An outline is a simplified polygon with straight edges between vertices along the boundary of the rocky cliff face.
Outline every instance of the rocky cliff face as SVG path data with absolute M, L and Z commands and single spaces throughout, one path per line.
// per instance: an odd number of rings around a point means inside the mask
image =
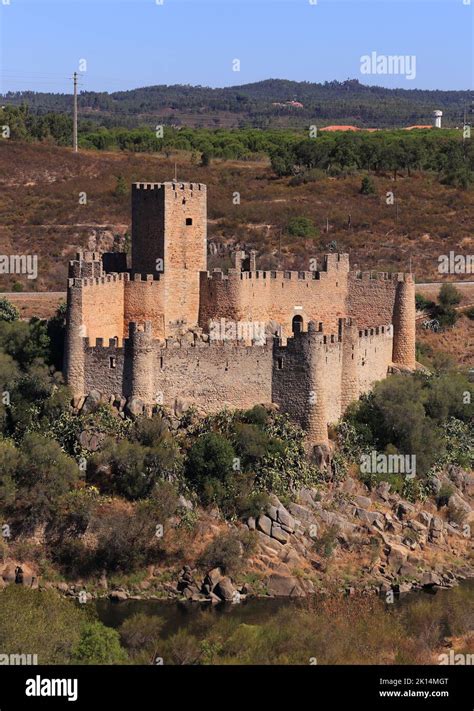
M 111 590 L 104 575 L 98 584 L 83 580 L 56 584 L 43 580 L 32 562 L 7 560 L 0 567 L 0 588 L 14 583 L 37 587 L 57 587 L 66 595 L 92 597 L 108 595 L 117 601 L 129 598 L 180 598 L 198 602 L 239 602 L 247 595 L 300 597 L 316 593 L 352 593 L 362 591 L 391 595 L 425 587 L 451 587 L 460 580 L 474 575 L 472 540 L 474 475 L 452 466 L 437 481 L 437 486 L 450 494 L 439 509 L 431 500 L 413 505 L 390 491 L 389 483 L 383 482 L 370 493 L 363 484 L 350 477 L 337 484 L 328 484 L 318 489 L 302 489 L 285 505 L 274 495 L 265 511 L 257 519 L 249 518 L 245 524 L 231 524 L 223 520 L 217 511 L 195 511 L 197 522 L 184 567 L 177 560 L 175 565 L 150 567 L 145 580 L 138 585 Z M 224 534 L 233 533 L 240 535 L 251 530 L 255 540 L 251 555 L 241 562 L 238 574 L 232 575 L 217 567 L 207 571 L 196 564 L 203 545 Z M 235 558 L 243 557 L 243 546 L 237 546 Z M 189 510 L 193 505 L 183 499 L 183 507 Z M 17 576 L 17 567 L 22 567 L 23 575 Z M 179 539 L 179 529 L 174 535 Z

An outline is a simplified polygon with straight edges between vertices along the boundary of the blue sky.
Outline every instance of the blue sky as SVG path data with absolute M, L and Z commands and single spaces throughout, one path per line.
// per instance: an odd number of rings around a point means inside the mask
M 157 5 L 155 0 L 8 0 L 0 0 L 0 90 L 71 91 L 69 78 L 81 59 L 87 60 L 87 70 L 81 78 L 81 89 L 111 91 L 155 84 L 199 84 L 209 86 L 229 86 L 271 78 L 316 81 L 357 78 L 364 83 L 392 87 L 434 89 L 473 89 L 473 32 L 474 0 L 425 0 L 316 0 L 249 0 L 163 0 L 164 5 Z M 360 57 L 375 51 L 379 55 L 416 55 L 416 77 L 411 80 L 399 75 L 361 75 Z M 231 71 L 233 59 L 240 59 L 240 72 Z

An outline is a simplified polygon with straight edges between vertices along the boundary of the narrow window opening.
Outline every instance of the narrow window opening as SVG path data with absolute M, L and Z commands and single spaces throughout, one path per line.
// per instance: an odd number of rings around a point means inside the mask
M 193 223 L 192 218 L 186 218 L 186 226 L 191 226 Z
M 283 369 L 283 359 L 282 357 L 278 357 L 277 361 L 278 369 L 281 370 Z
M 293 317 L 292 322 L 292 330 L 293 334 L 300 334 L 303 328 L 303 319 L 301 315 L 297 315 Z
M 116 367 L 116 358 L 114 357 L 110 357 L 109 360 L 109 368 L 111 369 L 115 369 Z

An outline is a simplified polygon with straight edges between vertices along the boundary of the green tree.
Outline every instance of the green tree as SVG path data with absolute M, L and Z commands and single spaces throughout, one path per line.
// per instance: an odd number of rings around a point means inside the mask
M 439 293 L 438 298 L 439 303 L 444 307 L 456 306 L 461 302 L 462 296 L 458 289 L 454 285 L 450 283 L 446 283 L 441 286 Z
M 122 175 L 118 175 L 116 179 L 116 184 L 114 192 L 114 195 L 119 198 L 123 197 L 127 195 L 129 191 L 127 183 L 125 179 Z
M 18 492 L 16 508 L 22 511 L 31 520 L 47 520 L 53 512 L 60 497 L 72 489 L 79 480 L 79 470 L 76 462 L 62 451 L 58 443 L 37 433 L 32 432 L 25 435 L 21 444 L 21 456 L 13 476 Z
M 374 181 L 369 177 L 368 176 L 364 176 L 361 183 L 360 193 L 364 195 L 369 195 L 374 194 L 376 193 Z
M 125 650 L 121 647 L 119 635 L 117 631 L 105 626 L 99 622 L 92 622 L 83 627 L 79 641 L 73 650 L 73 663 L 87 665 L 104 665 L 125 664 L 128 658 Z
M 235 453 L 231 443 L 224 437 L 214 432 L 210 432 L 200 436 L 192 446 L 188 454 L 186 469 L 189 480 L 194 484 L 206 503 L 219 503 L 225 497 L 228 487 L 232 482 Z
M 201 167 L 207 167 L 210 165 L 211 161 L 211 156 L 210 152 L 206 151 L 203 151 L 201 155 L 201 164 L 200 162 Z
M 289 235 L 299 237 L 313 237 L 316 233 L 315 227 L 313 221 L 309 218 L 302 216 L 297 216 L 291 218 L 288 223 L 288 227 L 287 228 Z
M 10 323 L 19 319 L 19 311 L 8 299 L 4 298 L 0 298 L 0 320 L 5 321 Z
M 79 643 L 82 626 L 87 620 L 85 613 L 71 601 L 60 597 L 55 591 L 49 590 L 40 591 L 12 584 L 0 593 L 0 636 L 2 652 L 13 654 L 38 654 L 38 664 L 46 665 L 71 663 L 73 656 L 73 648 Z

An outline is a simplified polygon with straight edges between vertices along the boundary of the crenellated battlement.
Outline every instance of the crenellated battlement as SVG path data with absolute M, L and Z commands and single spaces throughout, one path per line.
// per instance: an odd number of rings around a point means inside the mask
M 162 182 L 138 182 L 132 183 L 132 191 L 157 191 L 165 189 L 170 189 L 177 192 L 179 190 L 188 190 L 192 192 L 197 191 L 205 192 L 207 187 L 205 184 L 179 181 L 166 181 Z
M 331 253 L 324 255 L 322 269 L 306 270 L 301 271 L 293 270 L 260 270 L 256 269 L 242 270 L 239 268 L 230 268 L 224 273 L 222 269 L 216 268 L 211 272 L 207 271 L 202 273 L 211 281 L 230 281 L 228 280 L 257 281 L 273 280 L 280 281 L 289 280 L 296 281 L 300 280 L 311 281 L 317 281 L 326 279 L 332 275 L 349 274 L 349 254 L 344 254 Z
M 161 182 L 137 182 L 132 185 L 132 229 L 131 254 L 81 250 L 69 264 L 65 377 L 79 399 L 94 388 L 110 397 L 129 398 L 149 413 L 156 402 L 170 406 L 183 397 L 205 412 L 228 408 L 247 408 L 259 403 L 275 403 L 306 430 L 310 444 L 327 441 L 327 424 L 336 421 L 351 403 L 385 377 L 393 363 L 412 369 L 415 364 L 415 299 L 413 274 L 404 272 L 350 271 L 349 254 L 330 252 L 317 259 L 308 254 L 306 270 L 258 269 L 256 250 L 235 250 L 232 269 L 207 271 L 207 189 L 205 184 L 173 180 Z
M 375 337 L 380 337 L 393 338 L 393 324 L 386 324 L 371 328 L 360 330 L 358 332 L 359 339 L 371 339 Z
M 95 261 L 100 262 L 102 258 L 101 253 L 87 250 L 81 250 L 76 253 L 75 260 L 71 261 L 85 262 L 89 263 Z
M 78 287 L 82 288 L 95 287 L 113 283 L 126 282 L 130 281 L 130 275 L 126 272 L 121 273 L 112 273 L 97 277 L 68 278 L 68 287 Z
M 84 348 L 103 349 L 116 351 L 123 351 L 123 347 L 122 343 L 118 337 L 106 339 L 102 338 L 98 338 L 92 339 L 89 337 L 84 337 L 83 342 Z M 108 344 L 106 344 L 106 340 L 108 340 Z
M 362 271 L 354 271 L 350 272 L 350 276 L 361 281 L 384 281 L 405 282 L 409 283 L 413 281 L 413 276 L 411 273 L 393 272 L 394 273 L 386 272 Z
M 134 273 L 132 279 L 133 282 L 150 281 L 160 281 L 163 275 L 158 272 L 154 273 L 156 274 L 144 274 Z

